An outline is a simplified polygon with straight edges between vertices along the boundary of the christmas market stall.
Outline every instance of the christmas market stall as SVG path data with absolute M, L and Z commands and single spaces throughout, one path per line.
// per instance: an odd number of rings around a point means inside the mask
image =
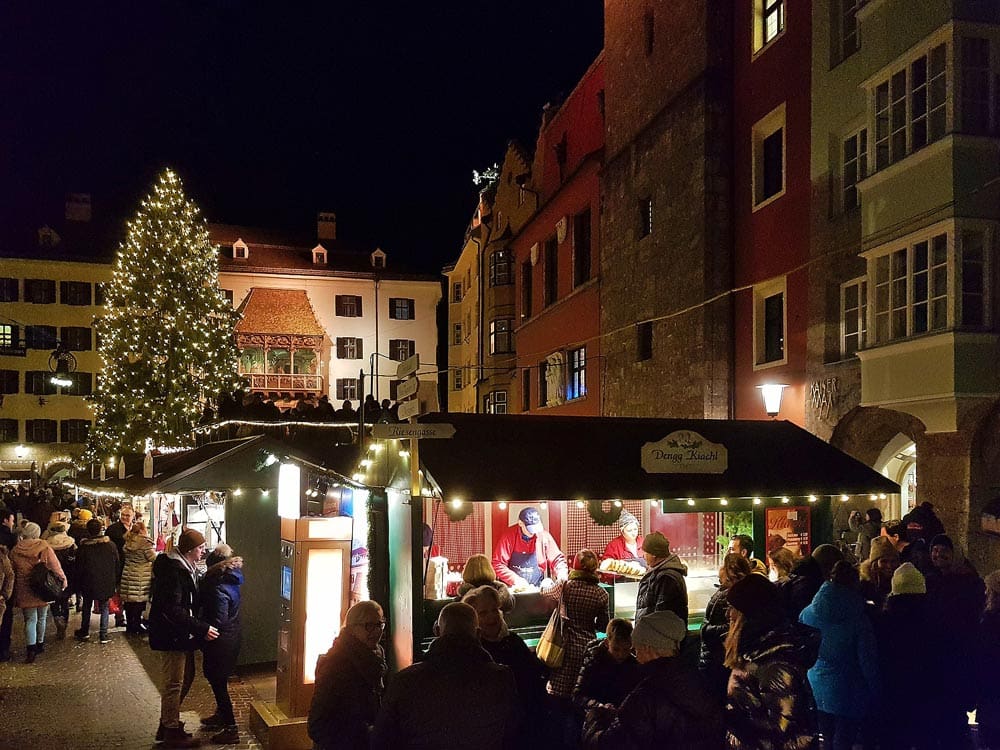
M 739 533 L 752 537 L 755 556 L 764 560 L 767 545 L 782 544 L 798 555 L 808 555 L 815 546 L 832 540 L 832 505 L 859 495 L 876 500 L 880 494 L 898 492 L 898 485 L 790 422 L 566 417 L 515 415 L 429 414 L 417 423 L 380 431 L 403 436 L 415 429 L 419 437 L 419 488 L 414 484 L 410 464 L 414 439 L 371 439 L 353 477 L 373 487 L 385 487 L 388 512 L 389 617 L 396 667 L 410 663 L 426 644 L 436 612 L 453 598 L 467 559 L 481 553 L 496 562 L 501 540 L 520 521 L 540 523 L 569 562 L 580 549 L 589 548 L 601 556 L 622 533 L 623 520 L 637 521 L 643 535 L 660 530 L 686 565 L 691 627 L 696 627 L 714 587 L 729 538 Z M 530 640 L 541 632 L 551 605 L 539 600 L 539 588 L 518 578 L 508 624 Z M 633 617 L 640 562 L 632 560 L 602 563 L 615 616 Z M 561 571 L 545 571 L 554 579 Z

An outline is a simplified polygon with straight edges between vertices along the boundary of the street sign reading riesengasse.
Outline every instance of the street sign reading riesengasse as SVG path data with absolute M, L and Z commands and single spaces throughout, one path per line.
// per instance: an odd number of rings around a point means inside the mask
M 441 439 L 454 437 L 455 428 L 452 424 L 444 423 L 420 424 L 389 424 L 380 423 L 373 425 L 372 436 L 377 439 Z

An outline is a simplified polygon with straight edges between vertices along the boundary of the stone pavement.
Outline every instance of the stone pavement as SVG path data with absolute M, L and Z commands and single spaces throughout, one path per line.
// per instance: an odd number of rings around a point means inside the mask
M 80 614 L 72 614 L 66 640 L 56 640 L 54 623 L 50 615 L 44 651 L 33 664 L 25 664 L 24 629 L 20 610 L 15 610 L 12 646 L 14 661 L 0 664 L 0 747 L 4 750 L 82 750 L 86 749 L 143 750 L 160 747 L 153 742 L 159 719 L 159 654 L 150 649 L 144 637 L 127 636 L 123 629 L 112 629 L 110 644 L 98 644 L 97 615 L 91 618 L 91 642 L 79 643 L 71 635 L 80 625 Z M 205 747 L 249 749 L 262 747 L 247 729 L 250 701 L 273 698 L 273 672 L 230 679 L 230 690 L 240 731 L 240 744 L 221 746 L 210 743 L 211 732 L 197 732 Z M 195 681 L 182 706 L 182 719 L 192 733 L 199 728 L 199 718 L 214 713 L 216 703 L 202 673 L 199 653 Z

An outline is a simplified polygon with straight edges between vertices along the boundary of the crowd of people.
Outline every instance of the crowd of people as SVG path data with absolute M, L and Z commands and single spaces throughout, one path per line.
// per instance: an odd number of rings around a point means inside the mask
M 398 403 L 386 398 L 379 403 L 371 393 L 355 409 L 350 400 L 343 400 L 339 408 L 334 406 L 327 395 L 318 396 L 310 394 L 294 400 L 286 393 L 279 399 L 259 392 L 246 392 L 238 390 L 231 394 L 225 392 L 220 395 L 215 408 L 208 406 L 204 408 L 199 424 L 204 425 L 234 420 L 273 422 L 288 421 L 347 423 L 354 424 L 362 421 L 368 424 L 383 422 L 398 422 Z
M 24 489 L 4 493 L 5 505 L 0 506 L 0 661 L 12 661 L 11 640 L 15 607 L 22 612 L 25 637 L 24 663 L 33 664 L 43 654 L 50 612 L 58 641 L 65 638 L 73 610 L 80 615 L 80 627 L 72 632 L 77 641 L 90 642 L 93 614 L 98 616 L 98 643 L 110 644 L 112 624 L 134 637 L 148 636 L 150 649 L 161 653 L 161 713 L 155 740 L 170 748 L 198 747 L 201 741 L 180 722 L 180 705 L 195 679 L 195 650 L 203 652 L 203 673 L 215 696 L 216 711 L 200 722 L 215 744 L 235 744 L 240 740 L 227 683 L 236 666 L 240 646 L 242 561 L 227 544 L 218 544 L 207 556 L 204 535 L 193 529 L 183 529 L 172 548 L 158 554 L 145 524 L 129 504 L 115 510 L 116 519 L 96 514 L 93 507 L 76 507 L 75 500 L 52 487 L 39 490 Z M 48 513 L 44 525 L 35 521 Z
M 458 600 L 443 607 L 435 625 L 435 638 L 422 660 L 389 678 L 381 644 L 386 618 L 376 602 L 360 602 L 348 612 L 346 625 L 319 664 L 308 730 L 317 750 L 340 748 L 524 747 L 612 749 L 653 748 L 791 750 L 825 748 L 974 748 L 967 712 L 977 711 L 978 748 L 1000 747 L 1000 570 L 981 578 L 926 503 L 898 522 L 883 523 L 876 510 L 857 520 L 858 550 L 867 552 L 860 564 L 852 549 L 824 544 L 803 555 L 779 537 L 768 539 L 766 562 L 754 558 L 752 538 L 734 536 L 720 568 L 718 589 L 709 602 L 699 634 L 688 631 L 685 567 L 660 532 L 649 533 L 638 546 L 647 569 L 640 582 L 635 621 L 609 618 L 607 593 L 600 587 L 598 555 L 586 549 L 575 555 L 569 574 L 541 592 L 560 612 L 562 659 L 548 668 L 504 619 L 518 599 L 479 556 L 470 560 Z

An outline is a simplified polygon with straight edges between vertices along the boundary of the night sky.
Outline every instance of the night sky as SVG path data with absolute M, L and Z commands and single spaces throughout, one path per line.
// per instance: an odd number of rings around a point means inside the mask
M 456 257 L 477 197 L 470 173 L 502 159 L 508 139 L 517 138 L 532 150 L 543 104 L 567 94 L 602 47 L 602 0 L 456 0 L 434 3 L 327 2 L 307 3 L 248 3 L 232 0 L 121 3 L 4 3 L 0 13 L 3 43 L 0 47 L 2 222 L 39 222 L 61 208 L 66 192 L 91 192 L 96 217 L 119 220 L 132 213 L 160 168 L 173 165 L 210 221 L 310 231 L 318 210 L 336 210 L 339 235 L 348 243 L 368 250 L 375 244 L 431 274 Z

